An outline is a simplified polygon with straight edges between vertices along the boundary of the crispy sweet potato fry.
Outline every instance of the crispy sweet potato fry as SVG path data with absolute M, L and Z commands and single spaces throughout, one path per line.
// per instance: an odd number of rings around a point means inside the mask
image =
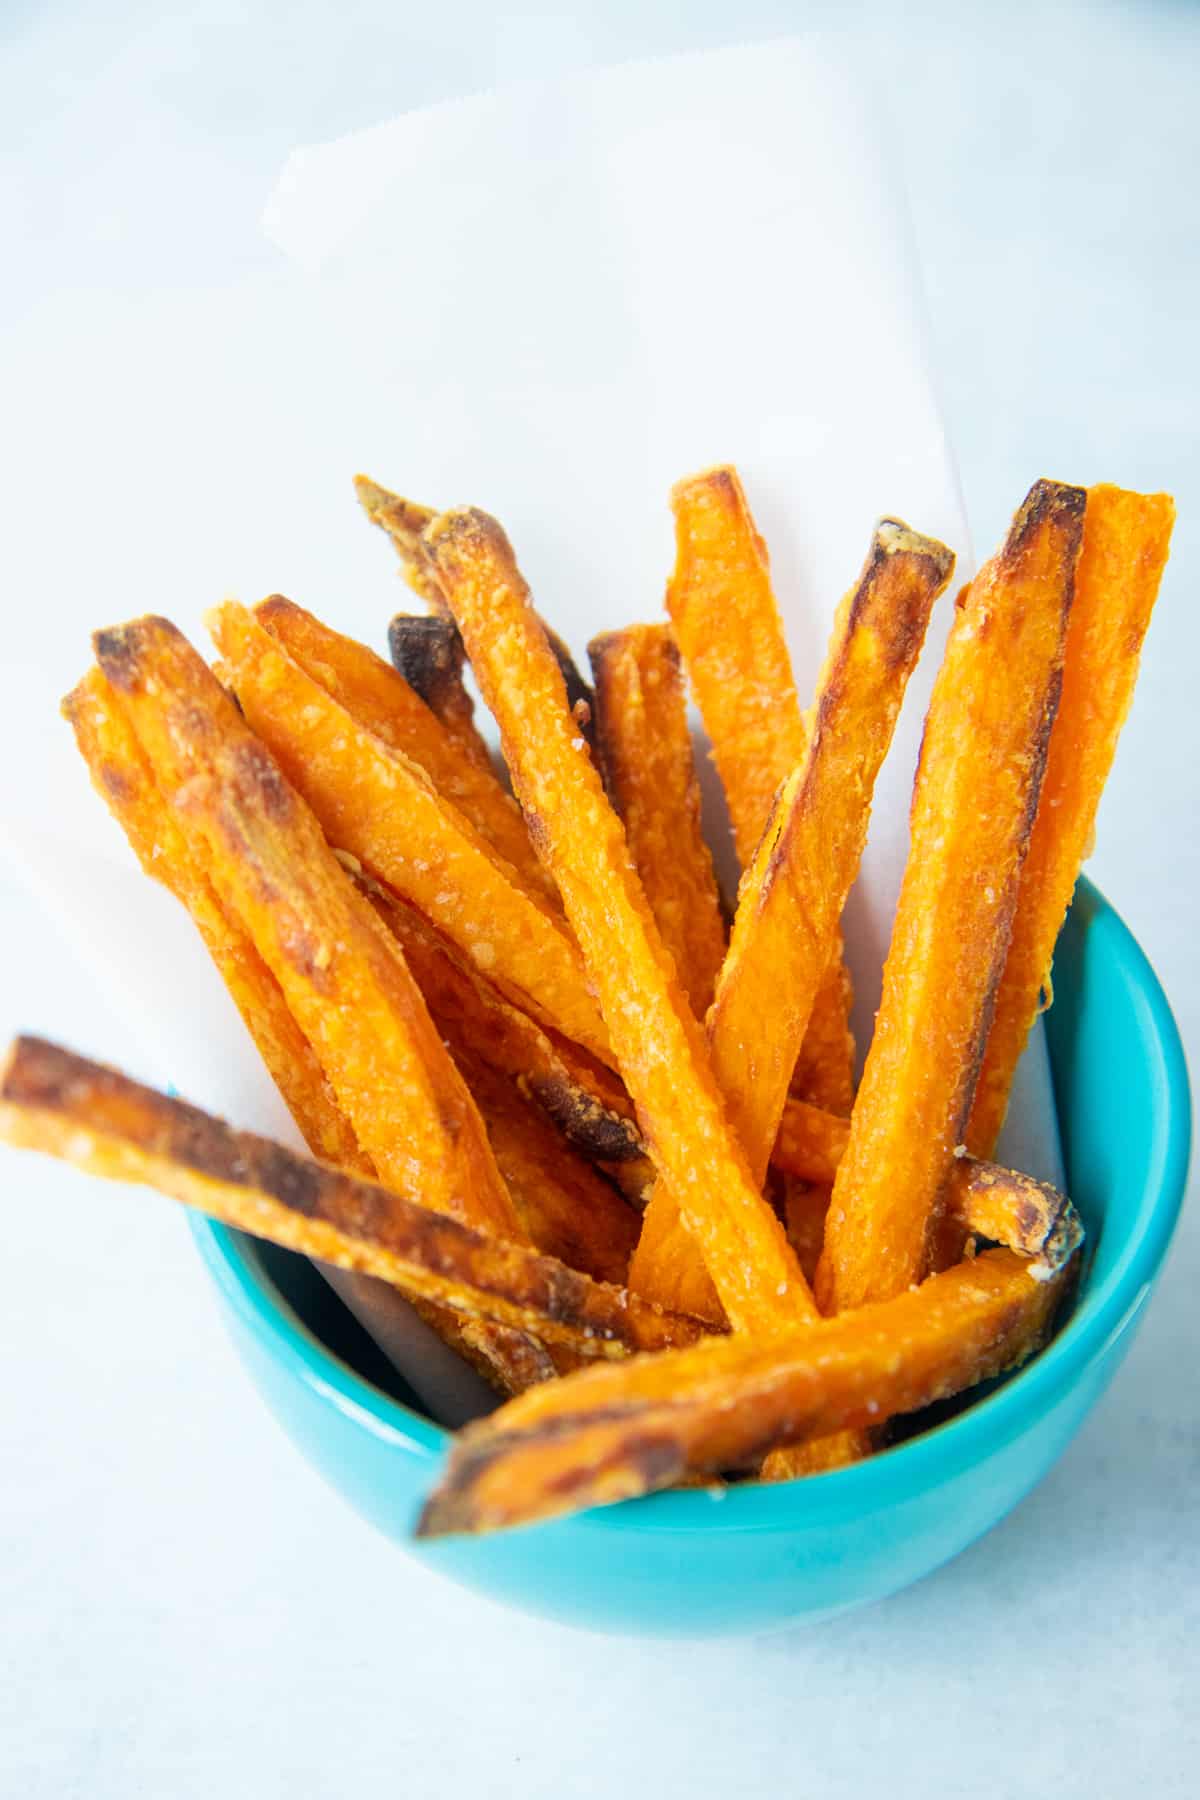
M 168 887 L 189 912 L 295 1122 L 315 1156 L 369 1177 L 375 1173 L 335 1100 L 315 1054 L 290 1013 L 280 987 L 235 915 L 226 910 L 155 783 L 153 772 L 111 686 L 99 668 L 92 668 L 64 701 L 62 709 L 72 728 L 97 790 L 124 831 L 145 872 Z
M 613 1187 L 570 1147 L 538 1107 L 524 1097 L 512 1079 L 487 1064 L 462 1037 L 450 1037 L 450 1048 L 484 1120 L 493 1154 L 533 1247 L 601 1281 L 624 1285 L 630 1256 L 638 1234 L 638 1215 Z
M 591 1369 L 518 1398 L 460 1433 L 418 1526 L 420 1536 L 498 1529 L 660 1490 L 688 1474 L 715 1473 L 751 1463 L 782 1440 L 859 1428 L 953 1395 L 1024 1361 L 1043 1342 L 1066 1279 L 999 1249 L 935 1277 L 890 1301 L 763 1340 L 741 1334 L 661 1356 L 636 1358 L 617 1368 Z
M 1058 1269 L 1084 1239 L 1082 1225 L 1070 1199 L 1052 1185 L 989 1162 L 956 1157 L 947 1184 L 942 1225 L 946 1244 L 937 1266 L 945 1269 L 961 1259 L 968 1239 L 982 1240 L 1043 1261 L 1052 1269 Z M 649 1205 L 646 1211 L 637 1254 L 652 1254 L 659 1272 L 653 1299 L 670 1310 L 685 1311 L 719 1330 L 726 1322 L 716 1291 L 677 1212 Z M 823 1242 L 835 1165 L 825 1183 L 786 1177 L 784 1213 L 788 1237 L 806 1275 L 818 1259 Z M 631 1270 L 631 1289 L 640 1292 Z
M 293 1153 L 266 1139 L 237 1131 L 210 1115 L 42 1040 L 25 1037 L 15 1041 L 0 1079 L 0 1138 L 59 1157 L 96 1175 L 148 1185 L 235 1227 L 338 1267 L 361 1271 L 468 1315 L 510 1326 L 592 1360 L 695 1342 L 702 1329 L 695 1321 L 670 1316 L 519 1244 L 499 1240 L 367 1181 Z
M 517 1239 L 523 1235 L 473 1103 L 435 1028 L 399 950 L 326 845 L 318 825 L 184 637 L 164 621 L 148 619 L 96 634 L 95 650 L 191 843 L 207 854 L 209 875 L 224 907 L 239 919 L 281 988 L 289 1010 L 320 1061 L 334 1095 L 381 1180 L 430 1206 Z
M 535 844 L 554 876 L 597 993 L 610 1037 L 652 1155 L 674 1190 L 735 1328 L 776 1327 L 814 1312 L 813 1302 L 778 1220 L 762 1197 L 729 1128 L 702 1039 L 631 863 L 623 831 L 571 717 L 561 674 L 545 640 L 508 542 L 496 522 L 477 511 L 444 514 L 429 528 L 425 541 L 464 638 L 481 690 L 499 725 L 507 762 Z
M 474 722 L 474 704 L 463 679 L 465 652 L 456 625 L 448 615 L 438 612 L 428 615 L 396 614 L 388 627 L 389 652 L 393 666 L 426 703 L 465 756 L 484 773 L 495 774 L 489 747 Z
M 1168 555 L 1176 508 L 1166 494 L 1144 495 L 1105 485 L 1089 489 L 1064 659 L 1062 693 L 1050 740 L 1040 801 L 1021 878 L 1012 933 L 966 1137 L 967 1146 L 976 1154 L 990 1157 L 1004 1119 L 1015 1067 L 1049 984 L 1053 950 L 1083 861 L 1090 851 L 1097 809 L 1133 695 L 1141 648 Z
M 490 767 L 484 772 L 462 752 L 431 710 L 394 669 L 366 647 L 334 631 L 293 603 L 276 594 L 254 608 L 254 616 L 296 663 L 365 729 L 422 767 L 439 793 L 456 807 L 528 888 L 549 898 L 557 909 L 557 894 L 535 855 L 515 801 L 506 793 Z
M 707 1029 L 713 1070 L 755 1182 L 764 1180 L 796 1059 L 837 940 L 838 922 L 862 857 L 876 776 L 886 754 L 909 676 L 920 652 L 933 602 L 948 582 L 954 559 L 951 551 L 894 520 L 880 521 L 859 580 L 842 601 L 832 634 L 803 758 L 784 782 L 752 862 L 743 878 L 729 949 L 719 975 Z M 647 1246 L 640 1244 L 629 1278 L 634 1289 L 663 1303 L 665 1291 Z M 675 1203 L 665 1187 L 650 1200 L 645 1226 L 672 1249 L 671 1281 L 679 1281 L 678 1246 L 654 1213 Z
M 191 915 L 305 1141 L 316 1156 L 371 1180 L 376 1172 L 339 1107 L 315 1053 L 290 1012 L 281 988 L 233 911 L 224 905 L 155 784 L 152 768 L 101 669 L 92 668 L 62 706 L 97 785 L 147 872 L 167 885 Z M 517 1332 L 476 1320 L 468 1340 L 459 1314 L 413 1295 L 409 1298 L 422 1317 L 504 1393 L 519 1392 L 536 1364 L 535 1348 Z M 367 1278 L 344 1272 L 338 1290 Z
M 636 1124 L 632 1102 L 618 1077 L 577 1045 L 547 1029 L 510 1003 L 455 951 L 413 907 L 367 877 L 356 860 L 339 851 L 339 858 L 351 871 L 399 943 L 435 1020 L 445 1035 L 457 1035 L 494 1068 L 512 1077 L 541 1107 L 573 1146 L 596 1162 L 630 1162 L 644 1157 L 644 1146 Z
M 811 1183 L 829 1184 L 833 1182 L 849 1133 L 849 1119 L 825 1111 L 807 1102 L 789 1097 L 784 1107 L 771 1159 L 774 1167 L 785 1173 Z
M 913 798 L 909 855 L 897 909 L 873 1039 L 834 1188 L 817 1285 L 823 1310 L 833 1312 L 897 1294 L 923 1275 L 954 1154 L 969 1112 L 997 981 L 1000 977 L 1057 701 L 1085 500 L 1084 490 L 1042 480 L 1030 491 L 1002 548 L 962 595 L 930 704 Z
M 359 499 L 370 519 L 389 533 L 411 586 L 439 610 L 447 611 L 446 595 L 423 541 L 423 533 L 436 515 L 435 510 L 397 496 L 361 475 L 354 477 Z M 593 743 L 594 694 L 576 664 L 566 643 L 544 618 L 541 625 L 563 676 L 569 703 L 578 731 L 591 748 Z
M 624 823 L 628 845 L 656 922 L 696 1016 L 704 1018 L 725 952 L 726 934 L 712 858 L 701 831 L 700 800 L 677 648 L 666 624 L 637 625 L 598 636 L 587 646 L 595 685 L 597 753 L 609 798 Z
M 755 527 L 740 480 L 732 467 L 715 467 L 678 483 L 671 496 L 676 526 L 676 565 L 667 589 L 667 606 L 727 799 L 737 851 L 744 866 L 752 861 L 780 785 L 804 758 L 807 737 L 778 610 L 771 586 L 766 545 Z M 848 1025 L 850 991 L 838 935 L 837 952 L 814 1005 L 810 1041 L 799 1062 L 796 1092 L 830 1110 L 848 1114 L 853 1100 L 854 1048 Z
M 354 476 L 355 493 L 369 520 L 387 533 L 399 557 L 405 578 L 416 593 L 436 610 L 445 611 L 445 603 L 436 574 L 431 567 L 422 542 L 422 534 L 435 515 L 434 510 L 408 500 L 384 488 L 363 474 Z
M 330 842 L 354 854 L 370 874 L 406 897 L 522 1007 L 579 1042 L 603 1060 L 610 1060 L 605 1031 L 587 988 L 582 961 L 560 918 L 539 898 L 518 885 L 512 871 L 453 806 L 439 796 L 417 765 L 364 729 L 299 667 L 243 607 L 228 602 L 210 617 L 210 627 L 227 664 L 248 723 L 274 754 L 285 776 L 312 807 Z

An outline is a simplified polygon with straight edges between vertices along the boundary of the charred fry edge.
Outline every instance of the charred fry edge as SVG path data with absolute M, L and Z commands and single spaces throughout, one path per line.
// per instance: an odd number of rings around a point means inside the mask
M 235 1227 L 338 1266 L 374 1276 L 460 1311 L 519 1328 L 592 1360 L 693 1342 L 704 1332 L 699 1322 L 659 1312 L 617 1288 L 598 1283 L 548 1257 L 483 1234 L 368 1181 L 311 1160 L 264 1138 L 237 1131 L 213 1116 L 44 1040 L 23 1036 L 14 1042 L 0 1077 L 0 1136 L 16 1145 L 55 1155 L 97 1175 L 149 1185 Z
M 674 1354 L 634 1359 L 620 1369 L 592 1370 L 521 1397 L 461 1433 L 416 1529 L 423 1536 L 497 1529 L 649 1493 L 692 1475 L 746 1466 L 787 1439 L 827 1436 L 948 1397 L 1020 1364 L 1042 1344 L 1066 1285 L 1066 1271 L 1052 1272 L 998 1249 L 936 1277 L 890 1301 L 763 1340 L 739 1335 Z

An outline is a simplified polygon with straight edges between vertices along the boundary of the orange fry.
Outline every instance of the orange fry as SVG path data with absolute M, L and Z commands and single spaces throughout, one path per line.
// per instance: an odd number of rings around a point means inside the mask
M 1002 548 L 961 597 L 928 712 L 912 807 L 909 855 L 897 908 L 874 1034 L 832 1198 L 817 1287 L 822 1309 L 829 1313 L 892 1297 L 923 1276 L 945 1189 L 970 1106 L 993 998 L 1003 963 L 1057 701 L 1085 500 L 1084 491 L 1043 480 L 1030 491 Z
M 436 516 L 435 510 L 395 495 L 362 475 L 355 477 L 356 492 L 369 518 L 389 534 L 411 586 L 439 611 L 448 611 L 444 589 L 424 543 L 423 533 Z M 594 696 L 573 659 L 567 644 L 543 618 L 541 624 L 562 674 L 577 728 L 591 748 Z
M 629 848 L 659 930 L 697 1017 L 704 1018 L 725 951 L 726 935 L 712 859 L 701 831 L 700 793 L 694 765 L 678 651 L 666 624 L 633 626 L 596 637 L 588 646 L 596 697 L 596 739 L 599 761 L 611 802 L 624 824 Z
M 667 589 L 667 607 L 727 799 L 738 855 L 744 867 L 752 861 L 779 787 L 805 756 L 807 737 L 780 617 L 771 585 L 766 545 L 755 527 L 738 474 L 732 467 L 716 467 L 679 482 L 671 494 L 676 526 L 676 565 Z M 798 1064 L 796 1092 L 833 1112 L 849 1113 L 853 1098 L 854 1048 L 848 1025 L 850 992 L 838 934 L 837 951 L 813 1008 L 812 1037 Z
M 356 495 L 369 520 L 387 533 L 401 561 L 402 571 L 411 588 L 435 610 L 445 611 L 445 603 L 436 574 L 431 567 L 422 542 L 422 534 L 435 515 L 434 510 L 406 499 L 384 488 L 363 474 L 354 476 Z
M 49 1043 L 28 1037 L 16 1040 L 0 1078 L 0 1139 L 53 1155 L 97 1176 L 147 1185 L 244 1231 L 337 1267 L 367 1274 L 465 1314 L 515 1328 L 592 1361 L 695 1342 L 701 1330 L 695 1321 L 672 1317 L 519 1244 L 492 1237 L 363 1179 L 295 1154 L 266 1139 L 236 1131 L 213 1116 Z
M 396 614 L 388 626 L 389 653 L 394 668 L 427 705 L 465 756 L 485 774 L 495 775 L 490 751 L 474 720 L 474 704 L 463 679 L 465 651 L 453 620 L 442 612 L 427 615 Z
M 781 1442 L 868 1427 L 877 1420 L 942 1400 L 1018 1365 L 1040 1347 L 1067 1279 L 998 1249 L 932 1278 L 892 1300 L 762 1340 L 746 1335 L 710 1340 L 686 1350 L 583 1371 L 520 1397 L 460 1433 L 418 1526 L 419 1536 L 500 1529 L 653 1492 L 690 1475 L 713 1474 L 751 1464 Z
M 62 711 L 69 721 L 96 788 L 125 833 L 145 872 L 168 887 L 190 914 L 296 1124 L 315 1156 L 370 1177 L 374 1171 L 337 1105 L 314 1052 L 289 1011 L 281 989 L 235 915 L 225 910 L 207 874 L 196 860 L 177 821 L 155 784 L 153 772 L 105 674 L 94 666 L 64 701 Z
M 309 1148 L 325 1161 L 371 1179 L 376 1171 L 338 1105 L 316 1054 L 291 1014 L 282 990 L 232 909 L 224 905 L 155 784 L 153 771 L 104 674 L 93 667 L 62 705 L 97 787 L 126 834 L 146 871 L 169 887 L 191 915 L 263 1059 Z M 476 1320 L 468 1342 L 461 1314 L 411 1295 L 410 1301 L 431 1326 L 506 1393 L 519 1392 L 532 1365 L 533 1349 L 520 1333 Z M 369 1305 L 386 1314 L 392 1300 L 372 1294 Z M 363 1284 L 366 1278 L 344 1273 L 338 1290 L 345 1298 L 345 1284 Z
M 336 632 L 293 603 L 276 594 L 254 608 L 254 616 L 304 672 L 347 711 L 355 721 L 389 747 L 419 764 L 437 789 L 517 873 L 524 885 L 546 896 L 557 906 L 557 897 L 529 842 L 517 805 L 501 786 L 490 766 L 485 771 L 466 757 L 428 706 L 391 666 L 363 645 Z
M 729 950 L 718 978 L 707 1030 L 713 1070 L 755 1182 L 764 1180 L 796 1059 L 837 940 L 838 922 L 862 857 L 876 776 L 888 749 L 909 675 L 919 655 L 933 602 L 948 582 L 954 557 L 942 544 L 921 537 L 896 520 L 882 520 L 859 579 L 845 597 L 835 621 L 804 756 L 779 791 L 771 819 L 742 882 Z M 665 1292 L 652 1259 L 640 1245 L 629 1279 L 636 1290 L 664 1304 Z M 665 1187 L 649 1201 L 647 1229 L 657 1209 L 675 1204 Z M 670 1234 L 655 1220 L 656 1237 L 669 1240 Z
M 239 919 L 278 983 L 293 1017 L 315 1052 L 336 1099 L 382 1182 L 424 1204 L 517 1240 L 524 1235 L 489 1149 L 482 1122 L 395 944 L 327 847 L 316 821 L 185 638 L 164 620 L 145 619 L 95 635 L 96 653 L 191 844 L 207 859 L 208 874 L 225 908 Z
M 978 1155 L 990 1156 L 1004 1119 L 1015 1067 L 1049 985 L 1053 951 L 1082 863 L 1090 851 L 1098 806 L 1133 695 L 1141 649 L 1167 559 L 1176 508 L 1167 494 L 1144 495 L 1104 485 L 1089 489 L 1065 651 L 1061 699 L 1050 739 L 1040 801 L 1020 882 L 1011 939 L 966 1136 L 967 1146 Z
M 513 1078 L 533 1098 L 571 1144 L 594 1162 L 629 1163 L 645 1157 L 630 1098 L 619 1078 L 575 1044 L 541 1026 L 507 1000 L 457 954 L 414 908 L 364 875 L 356 860 L 339 853 L 400 945 L 432 1015 L 444 1035 L 467 1044 L 492 1067 Z
M 587 988 L 582 962 L 561 921 L 544 900 L 519 886 L 511 867 L 500 859 L 456 808 L 439 796 L 419 766 L 363 728 L 281 648 L 244 608 L 228 602 L 209 618 L 210 628 L 225 661 L 248 723 L 276 757 L 283 773 L 313 809 L 330 842 L 356 856 L 370 874 L 412 902 L 498 986 L 526 1010 L 609 1061 L 606 1035 Z
M 1083 1240 L 1083 1228 L 1072 1202 L 1052 1185 L 995 1164 L 957 1156 L 948 1179 L 940 1231 L 938 1267 L 945 1268 L 962 1259 L 969 1238 L 995 1244 L 1059 1268 Z M 645 1214 L 634 1265 L 644 1256 L 652 1259 L 657 1275 L 654 1294 L 642 1294 L 673 1310 L 685 1312 L 719 1329 L 726 1323 L 716 1290 L 679 1214 L 651 1204 Z M 788 1237 L 806 1274 L 819 1258 L 825 1232 L 836 1161 L 823 1183 L 785 1175 L 784 1215 Z M 631 1266 L 630 1287 L 641 1294 L 635 1267 Z M 848 1132 L 848 1122 L 829 1114 L 830 1122 Z
M 812 1299 L 778 1221 L 759 1191 L 727 1122 L 702 1038 L 629 858 L 625 837 L 568 708 L 565 687 L 504 533 L 485 513 L 462 511 L 443 515 L 428 530 L 425 542 L 461 631 L 481 690 L 500 727 L 505 756 L 535 844 L 554 877 L 592 979 L 619 1064 L 653 1158 L 675 1193 L 716 1283 L 728 1319 L 737 1328 L 772 1326 L 814 1314 Z
M 539 1250 L 601 1281 L 624 1285 L 631 1253 L 638 1234 L 638 1214 L 594 1168 L 573 1150 L 539 1108 L 522 1094 L 515 1082 L 473 1053 L 468 1041 L 451 1036 L 450 1048 L 483 1118 L 494 1155 L 530 1242 Z

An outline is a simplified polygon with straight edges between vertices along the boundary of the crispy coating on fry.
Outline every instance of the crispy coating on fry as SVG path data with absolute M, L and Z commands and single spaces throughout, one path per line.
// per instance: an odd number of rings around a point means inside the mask
M 540 1109 L 523 1095 L 514 1081 L 478 1057 L 464 1038 L 450 1036 L 450 1048 L 485 1122 L 492 1151 L 529 1239 L 535 1248 L 601 1281 L 623 1285 L 638 1232 L 638 1216 L 616 1190 L 586 1161 L 571 1149 Z
M 369 1274 L 463 1313 L 516 1328 L 591 1360 L 694 1342 L 702 1330 L 697 1322 L 670 1316 L 517 1243 L 501 1241 L 379 1186 L 234 1129 L 210 1115 L 41 1039 L 18 1038 L 0 1077 L 0 1137 L 16 1145 L 54 1155 L 96 1175 L 151 1186 L 230 1225 L 335 1266 Z
M 524 1395 L 461 1432 L 417 1528 L 421 1536 L 500 1529 L 655 1491 L 688 1476 L 745 1466 L 787 1439 L 825 1436 L 944 1399 L 1022 1363 L 1043 1342 L 1066 1279 L 998 1249 L 936 1277 L 888 1302 L 763 1340 L 742 1334 L 666 1355 L 633 1359 L 620 1367 L 589 1370 Z
M 784 1107 L 771 1159 L 773 1166 L 785 1173 L 811 1183 L 829 1184 L 833 1182 L 849 1133 L 849 1120 L 790 1096 Z
M 505 754 L 534 841 L 554 876 L 592 979 L 618 1060 L 652 1155 L 673 1190 L 717 1286 L 726 1315 L 738 1329 L 770 1326 L 813 1313 L 813 1302 L 778 1220 L 762 1197 L 729 1128 L 700 1033 L 631 862 L 623 831 L 571 718 L 562 677 L 538 622 L 511 549 L 496 521 L 477 511 L 444 514 L 429 528 L 425 541 L 459 625 L 484 697 L 500 727 Z
M 484 773 L 495 774 L 490 751 L 474 720 L 474 704 L 463 679 L 465 651 L 453 620 L 443 612 L 428 615 L 396 614 L 388 627 L 389 652 L 394 668 L 422 698 L 457 745 L 462 753 Z
M 1166 494 L 1145 495 L 1104 485 L 1089 489 L 1065 651 L 1061 699 L 1050 739 L 1040 801 L 1020 882 L 1013 928 L 966 1137 L 967 1146 L 978 1155 L 991 1155 L 1006 1113 L 1013 1075 L 1029 1031 L 1049 989 L 1053 952 L 1083 860 L 1090 852 L 1098 807 L 1133 694 L 1141 650 L 1168 555 L 1176 507 Z
M 153 771 L 109 683 L 99 668 L 92 668 L 62 706 L 94 779 L 147 872 L 167 885 L 188 910 L 298 1128 L 315 1156 L 371 1180 L 377 1172 L 339 1107 L 316 1054 L 293 1017 L 279 985 L 232 908 L 223 903 L 155 783 Z M 475 1320 L 468 1340 L 460 1313 L 412 1295 L 409 1299 L 426 1322 L 506 1395 L 521 1391 L 541 1352 L 519 1332 Z
M 948 1180 L 937 1248 L 937 1268 L 946 1268 L 961 1260 L 971 1239 L 994 1244 L 1042 1261 L 1053 1270 L 1062 1266 L 1084 1239 L 1083 1227 L 1073 1203 L 1055 1187 L 1027 1175 L 969 1157 L 956 1157 Z M 651 1204 L 646 1211 L 635 1261 L 644 1253 L 653 1259 L 657 1274 L 652 1298 L 667 1309 L 687 1312 L 719 1330 L 726 1320 L 714 1286 L 678 1213 Z M 785 1177 L 784 1217 L 788 1238 L 807 1279 L 811 1280 L 823 1245 L 836 1161 L 824 1182 Z M 642 1293 L 632 1265 L 629 1285 Z M 848 1122 L 829 1117 L 833 1124 L 848 1131 Z
M 445 592 L 422 535 L 436 515 L 435 510 L 389 492 L 361 474 L 355 477 L 356 492 L 369 518 L 388 532 L 399 555 L 409 584 L 437 610 L 448 611 Z M 594 696 L 561 636 L 542 618 L 541 624 L 566 684 L 568 700 L 578 731 L 592 748 Z
M 394 669 L 365 646 L 335 631 L 290 601 L 276 594 L 254 608 L 254 617 L 311 679 L 350 714 L 357 724 L 420 766 L 441 795 L 467 819 L 528 888 L 549 898 L 557 907 L 557 895 L 533 851 L 516 803 L 504 790 L 490 766 L 484 771 L 463 753 L 431 710 Z
M 512 871 L 453 805 L 439 795 L 419 766 L 363 728 L 281 648 L 244 608 L 228 602 L 210 617 L 210 628 L 226 661 L 249 725 L 270 750 L 287 778 L 313 809 L 329 841 L 357 857 L 369 873 L 415 905 L 499 987 L 544 1023 L 557 1027 L 605 1061 L 609 1059 L 606 1034 L 588 990 L 582 961 L 560 917 L 539 897 L 520 886 Z
M 772 807 L 778 785 L 804 757 L 807 736 L 770 576 L 766 545 L 756 529 L 738 475 L 732 467 L 717 467 L 680 481 L 670 494 L 676 529 L 676 565 L 667 590 L 667 608 L 725 790 L 738 854 L 744 865 L 751 861 Z
M 909 855 L 897 908 L 874 1035 L 834 1190 L 817 1284 L 823 1311 L 831 1312 L 890 1297 L 921 1278 L 977 1079 L 993 997 L 1003 963 L 1057 702 L 1085 501 L 1084 490 L 1042 480 L 1030 491 L 1002 548 L 961 597 L 928 712 L 912 807 Z
M 909 675 L 919 655 L 933 602 L 948 582 L 954 559 L 948 548 L 887 518 L 878 524 L 860 578 L 841 603 L 832 633 L 803 758 L 781 786 L 768 825 L 742 881 L 729 949 L 721 968 L 707 1027 L 713 1069 L 754 1180 L 763 1181 L 796 1061 L 825 972 L 831 967 L 840 916 L 862 856 L 876 775 L 887 753 Z M 672 1202 L 665 1190 L 651 1198 L 644 1227 L 671 1248 L 670 1289 L 662 1288 L 652 1254 L 640 1244 L 629 1278 L 635 1289 L 658 1301 L 680 1281 L 678 1240 L 654 1213 Z
M 771 585 L 766 545 L 756 528 L 736 469 L 721 465 L 679 482 L 670 495 L 676 524 L 676 565 L 667 589 L 667 607 L 727 799 L 738 855 L 744 865 L 751 864 L 779 787 L 805 756 L 808 733 L 798 700 L 782 623 Z M 799 1060 L 796 1093 L 830 1110 L 848 1115 L 853 1099 L 854 1046 L 849 1030 L 849 977 L 843 973 L 840 932 L 836 952 L 813 1009 L 812 1039 Z
M 406 499 L 382 487 L 363 474 L 354 476 L 356 495 L 369 520 L 387 533 L 401 561 L 402 573 L 414 591 L 436 610 L 446 610 L 441 587 L 424 551 L 422 534 L 435 515 L 432 509 Z
M 466 1043 L 493 1068 L 511 1076 L 543 1109 L 571 1144 L 595 1162 L 630 1162 L 645 1156 L 629 1096 L 618 1077 L 577 1045 L 540 1025 L 498 993 L 415 909 L 365 875 L 356 860 L 339 851 L 339 858 L 351 872 L 403 949 L 406 960 L 442 1033 Z
M 289 1011 L 281 989 L 235 914 L 224 907 L 204 868 L 193 853 L 176 818 L 156 786 L 153 771 L 105 675 L 94 666 L 64 701 L 62 711 L 69 721 L 96 788 L 125 833 L 145 872 L 169 888 L 190 914 L 296 1124 L 313 1154 L 368 1177 L 375 1173 L 337 1103 L 312 1048 Z
M 96 657 L 116 689 L 166 795 L 192 844 L 200 846 L 222 905 L 238 917 L 280 986 L 291 1014 L 313 1048 L 340 1106 L 382 1182 L 434 1208 L 519 1240 L 523 1232 L 491 1155 L 481 1119 L 433 1023 L 399 950 L 326 845 L 317 822 L 222 692 L 207 666 L 177 630 L 164 621 L 148 619 L 96 634 Z
M 720 971 L 708 1029 L 714 1069 L 755 1178 L 764 1178 L 797 1054 L 837 938 L 838 923 L 864 848 L 875 779 L 888 749 L 909 675 L 920 652 L 933 602 L 948 582 L 955 558 L 948 548 L 886 518 L 878 526 L 860 578 L 843 600 L 834 626 L 803 758 L 780 789 L 775 808 L 741 887 L 728 954 Z
M 725 952 L 726 934 L 712 858 L 702 834 L 700 801 L 678 653 L 668 625 L 637 625 L 598 636 L 587 646 L 595 684 L 597 753 L 609 798 L 624 824 L 630 852 L 658 927 L 697 1018 L 704 1019 Z

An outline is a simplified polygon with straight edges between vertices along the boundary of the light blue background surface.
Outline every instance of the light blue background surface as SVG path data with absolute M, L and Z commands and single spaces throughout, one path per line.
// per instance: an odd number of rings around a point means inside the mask
M 1200 1226 L 1186 1218 L 1152 1315 L 1115 1387 L 1053 1477 L 997 1534 L 913 1592 L 817 1633 L 711 1647 L 614 1644 L 523 1621 L 446 1587 L 397 1557 L 311 1480 L 236 1371 L 180 1220 L 140 1198 L 97 1206 L 86 1187 L 47 1164 L 4 1162 L 7 1294 L 0 1318 L 1 1543 L 17 1548 L 0 1565 L 0 1791 L 28 1795 L 457 1793 L 469 1784 L 533 1795 L 774 1793 L 780 1781 L 804 1795 L 980 1796 L 1194 1791 L 1198 1620 L 1195 1522 L 1200 1426 L 1195 1380 Z M 232 400 L 216 378 L 248 308 L 266 317 L 276 266 L 256 227 L 260 203 L 287 148 L 500 78 L 818 24 L 853 33 L 889 84 L 926 272 L 939 367 L 978 544 L 988 544 L 1034 473 L 1175 488 L 1182 506 L 1174 559 L 1091 868 L 1158 966 L 1190 1046 L 1200 1043 L 1195 937 L 1200 536 L 1196 361 L 1200 15 L 1189 6 L 904 7 L 714 6 L 617 5 L 578 10 L 575 23 L 462 6 L 18 6 L 0 19 L 0 225 L 7 254 L 0 302 L 5 542 L 3 764 L 7 803 L 33 805 L 67 755 L 39 687 L 47 621 L 78 639 L 95 619 L 213 589 L 213 541 L 256 501 L 222 485 L 219 438 L 256 429 L 254 380 Z M 120 1059 L 124 1048 L 26 904 L 0 877 L 5 1025 L 28 1024 Z M 315 546 L 294 520 L 296 570 L 321 553 L 356 570 L 360 530 L 348 514 L 342 542 Z M 235 574 L 247 592 L 289 581 L 275 568 Z M 303 430 L 305 369 L 297 366 L 295 430 Z M 262 334 L 263 356 L 295 349 Z M 176 556 L 163 563 L 164 511 Z

